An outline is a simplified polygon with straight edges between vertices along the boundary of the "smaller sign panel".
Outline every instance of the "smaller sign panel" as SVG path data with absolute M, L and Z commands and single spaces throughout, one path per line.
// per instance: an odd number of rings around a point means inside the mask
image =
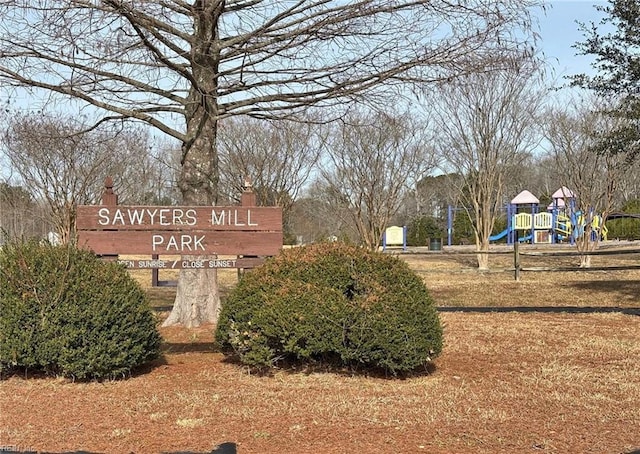
M 393 245 L 404 245 L 404 228 L 399 226 L 390 226 L 385 231 L 385 237 L 386 239 L 385 244 L 390 246 Z
M 203 269 L 248 268 L 253 268 L 258 266 L 264 262 L 264 259 L 259 257 L 242 257 L 240 258 L 216 258 L 218 259 L 202 258 L 189 259 L 181 258 L 134 259 L 118 259 L 117 263 L 131 269 Z

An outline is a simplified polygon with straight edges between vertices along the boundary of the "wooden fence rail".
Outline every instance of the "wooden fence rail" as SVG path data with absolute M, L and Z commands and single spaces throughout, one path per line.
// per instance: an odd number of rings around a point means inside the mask
M 636 254 L 640 254 L 640 249 L 612 249 L 588 251 L 535 251 L 521 252 L 517 242 L 513 247 L 514 261 L 514 280 L 519 281 L 521 272 L 560 272 L 577 271 L 581 272 L 590 271 L 611 271 L 634 270 L 640 269 L 640 263 L 635 265 L 623 265 L 593 266 L 586 267 L 574 266 L 548 267 L 549 266 L 523 267 L 520 260 L 521 256 L 540 257 L 568 257 L 601 256 Z
M 538 258 L 553 257 L 611 256 L 620 255 L 640 254 L 640 248 L 610 248 L 599 250 L 584 252 L 574 250 L 568 251 L 522 251 L 517 242 L 511 250 L 473 251 L 465 250 L 467 251 L 444 250 L 437 253 L 441 255 L 460 256 L 476 256 L 480 254 L 497 255 L 513 255 L 513 267 L 496 270 L 492 268 L 491 272 L 513 272 L 515 281 L 519 281 L 521 272 L 564 272 L 575 271 L 579 272 L 602 271 L 615 271 L 640 270 L 640 258 L 637 264 L 598 266 L 583 267 L 577 266 L 522 266 L 522 257 L 534 257 Z M 408 251 L 397 253 L 399 255 L 433 255 L 433 252 Z

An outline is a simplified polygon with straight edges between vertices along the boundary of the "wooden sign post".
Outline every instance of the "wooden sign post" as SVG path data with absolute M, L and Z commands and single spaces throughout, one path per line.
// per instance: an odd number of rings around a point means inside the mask
M 85 205 L 77 207 L 78 245 L 102 256 L 113 256 L 122 254 L 152 256 L 151 260 L 124 260 L 120 262 L 132 268 L 251 268 L 259 262 L 255 257 L 276 255 L 282 247 L 282 209 L 278 207 L 257 207 L 255 194 L 249 182 L 245 183 L 240 206 L 126 206 L 118 205 L 111 178 L 107 178 L 101 205 Z M 162 256 L 217 256 L 221 255 L 250 256 L 250 259 L 238 258 L 234 260 L 160 260 Z

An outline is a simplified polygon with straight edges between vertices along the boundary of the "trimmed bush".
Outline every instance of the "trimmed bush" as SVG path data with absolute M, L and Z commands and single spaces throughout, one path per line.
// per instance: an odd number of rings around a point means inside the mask
M 96 379 L 126 376 L 134 368 L 158 356 L 161 339 L 156 327 L 156 318 L 149 306 L 144 291 L 129 275 L 125 269 L 117 264 L 100 261 L 92 253 L 69 247 L 57 247 L 32 241 L 24 243 L 13 242 L 5 245 L 0 252 L 0 369 L 24 368 L 77 379 Z
M 226 354 L 237 355 L 244 364 L 261 368 L 275 366 L 280 360 L 295 361 L 337 360 L 343 365 L 385 370 L 393 374 L 408 372 L 423 366 L 442 351 L 442 329 L 437 312 L 423 282 L 404 262 L 394 257 L 339 243 L 322 243 L 287 250 L 244 276 L 223 303 L 216 333 L 216 340 Z

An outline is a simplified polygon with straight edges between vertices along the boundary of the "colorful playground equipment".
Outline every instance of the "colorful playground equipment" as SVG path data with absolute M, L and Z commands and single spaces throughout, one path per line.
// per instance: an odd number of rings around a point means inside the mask
M 552 196 L 553 202 L 547 207 L 546 211 L 539 212 L 539 199 L 530 192 L 525 190 L 516 196 L 507 207 L 507 228 L 503 231 L 489 237 L 489 241 L 497 241 L 506 237 L 508 245 L 516 242 L 545 243 L 555 243 L 567 241 L 571 243 L 584 234 L 587 219 L 591 219 L 591 233 L 595 240 L 598 236 L 605 240 L 608 230 L 603 221 L 602 216 L 592 213 L 585 217 L 582 212 L 575 210 L 575 194 L 566 187 L 561 187 Z M 449 214 L 448 244 L 452 245 L 453 221 L 451 208 Z

